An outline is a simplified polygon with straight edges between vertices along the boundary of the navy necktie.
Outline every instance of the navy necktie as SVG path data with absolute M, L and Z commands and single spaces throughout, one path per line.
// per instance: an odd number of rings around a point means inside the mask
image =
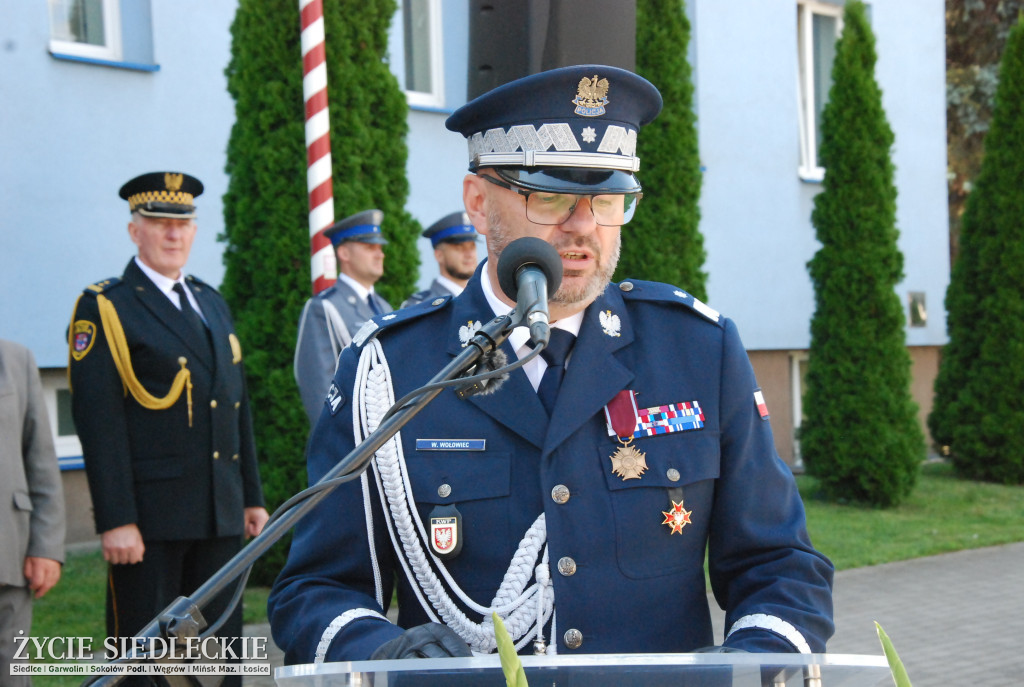
M 367 297 L 367 302 L 372 311 L 375 316 L 381 315 L 382 313 L 381 309 L 378 306 L 375 301 L 373 293 L 369 293 Z
M 560 385 L 564 376 L 566 360 L 575 342 L 576 336 L 562 329 L 552 328 L 550 332 L 550 338 L 548 346 L 543 349 L 540 355 L 548 364 L 538 388 L 538 396 L 550 416 L 557 398 Z
M 178 294 L 181 312 L 190 325 L 203 340 L 209 342 L 209 333 L 206 325 L 189 300 L 182 284 L 178 282 L 173 285 L 172 290 Z

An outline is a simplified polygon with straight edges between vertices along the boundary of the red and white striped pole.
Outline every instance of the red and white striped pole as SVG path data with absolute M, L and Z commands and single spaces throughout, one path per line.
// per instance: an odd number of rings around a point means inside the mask
M 332 161 L 330 146 L 327 89 L 327 69 L 325 55 L 325 36 L 322 0 L 299 0 L 301 20 L 301 50 L 303 61 L 303 95 L 305 106 L 305 141 L 307 149 L 307 185 L 309 201 L 309 228 L 311 244 L 311 268 L 312 290 L 314 295 L 333 285 L 337 277 L 337 266 L 332 244 L 322 233 L 334 223 L 334 207 L 332 183 Z

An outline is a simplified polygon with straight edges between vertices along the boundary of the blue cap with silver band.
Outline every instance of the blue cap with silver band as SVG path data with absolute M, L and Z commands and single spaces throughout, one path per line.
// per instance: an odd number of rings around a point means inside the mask
M 527 189 L 565 193 L 635 193 L 642 189 L 636 177 L 640 162 L 636 152 L 637 134 L 640 128 L 655 118 L 662 108 L 662 96 L 649 81 L 627 70 L 603 65 L 580 65 L 552 70 L 525 77 L 496 88 L 459 108 L 446 121 L 446 128 L 466 136 L 469 146 L 469 170 L 474 172 L 482 168 L 492 168 L 505 180 Z
M 462 211 L 449 214 L 437 221 L 422 233 L 423 237 L 430 239 L 432 247 L 436 248 L 441 242 L 458 243 L 475 240 L 479 235 L 470 221 L 467 213 Z
M 336 222 L 330 227 L 324 231 L 324 236 L 331 240 L 332 244 L 336 246 L 348 241 L 385 245 L 389 242 L 382 236 L 381 227 L 383 216 L 383 212 L 377 209 L 371 209 L 350 216 Z

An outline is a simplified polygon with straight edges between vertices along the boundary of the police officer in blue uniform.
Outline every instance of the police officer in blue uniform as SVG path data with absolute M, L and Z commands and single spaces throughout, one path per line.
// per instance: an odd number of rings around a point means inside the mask
M 157 172 L 140 175 L 123 185 L 119 195 L 130 204 L 129 236 L 139 249 L 121 276 L 86 287 L 75 306 L 69 331 L 69 369 L 73 416 L 83 450 L 97 530 L 110 571 L 107 593 L 107 632 L 110 637 L 132 637 L 178 596 L 191 594 L 239 550 L 243 536 L 256 536 L 269 517 L 263 505 L 241 349 L 225 299 L 207 283 L 183 272 L 197 231 L 194 200 L 204 189 L 199 179 L 179 172 Z M 217 619 L 231 595 L 230 589 L 202 612 L 210 622 Z M 220 632 L 222 637 L 241 635 L 240 607 Z
M 465 212 L 459 211 L 445 216 L 422 232 L 423 237 L 430 239 L 439 270 L 439 276 L 434 279 L 429 288 L 415 293 L 402 303 L 401 308 L 442 297 L 459 295 L 464 289 L 473 274 L 478 263 L 476 242 L 479 236 Z
M 834 566 L 812 546 L 794 477 L 775 452 L 766 408 L 735 324 L 675 286 L 631 279 L 611 285 L 622 233 L 641 199 L 635 136 L 661 109 L 661 96 L 651 83 L 627 71 L 599 64 L 546 71 L 499 87 L 455 111 L 446 125 L 469 139 L 470 174 L 464 180 L 465 211 L 487 242 L 487 258 L 462 294 L 367 324 L 344 353 L 309 445 L 308 477 L 315 482 L 377 425 L 389 398 L 398 398 L 421 385 L 456 356 L 482 322 L 510 311 L 514 302 L 499 289 L 495 264 L 507 244 L 523 236 L 539 237 L 556 248 L 565 274 L 550 304 L 551 344 L 490 394 L 461 399 L 446 389 L 375 454 L 373 468 L 326 499 L 297 526 L 288 561 L 275 584 L 269 605 L 272 630 L 289 663 L 459 655 L 495 650 L 491 611 L 498 612 L 520 651 L 558 654 L 721 650 L 764 652 L 822 652 L 833 631 L 831 591 Z M 726 637 L 713 637 L 704 579 L 705 551 L 714 596 L 726 612 Z M 502 347 L 510 361 L 530 353 L 528 331 L 518 327 Z M 393 587 L 397 584 L 398 624 L 386 619 Z
M 335 370 L 340 351 L 349 344 L 355 332 L 368 320 L 377 315 L 392 312 L 390 304 L 374 290 L 374 284 L 383 275 L 384 247 L 388 243 L 380 231 L 384 212 L 372 208 L 340 220 L 324 231 L 324 235 L 331 240 L 338 262 L 339 275 L 336 283 L 307 301 L 300 317 L 294 360 L 294 373 L 304 407 L 312 425 L 316 421 Z

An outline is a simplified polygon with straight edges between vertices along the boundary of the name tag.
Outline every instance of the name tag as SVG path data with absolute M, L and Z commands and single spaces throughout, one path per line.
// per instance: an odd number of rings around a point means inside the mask
M 485 451 L 486 439 L 416 439 L 416 449 L 423 451 Z

